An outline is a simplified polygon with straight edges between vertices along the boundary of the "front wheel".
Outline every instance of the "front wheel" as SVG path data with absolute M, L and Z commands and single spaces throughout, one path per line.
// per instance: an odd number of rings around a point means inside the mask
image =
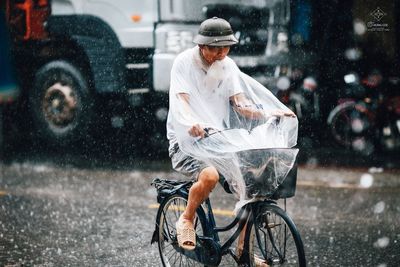
M 170 197 L 162 204 L 158 221 L 158 245 L 163 267 L 184 266 L 205 266 L 188 257 L 183 254 L 184 251 L 179 247 L 176 235 L 176 229 L 175 224 L 180 216 L 186 208 L 188 200 L 178 195 L 174 195 Z M 198 215 L 196 211 L 196 216 L 194 226 L 197 236 L 203 236 L 203 228 Z
M 33 88 L 29 92 L 29 101 L 34 121 L 35 129 L 39 136 L 54 144 L 69 144 L 76 140 L 86 137 L 89 129 L 89 123 L 91 122 L 93 113 L 93 101 L 90 97 L 89 92 L 88 83 L 85 76 L 81 70 L 68 62 L 61 60 L 55 60 L 44 65 L 36 74 Z
M 249 246 L 250 267 L 263 266 L 288 266 L 306 267 L 306 262 L 304 248 L 300 235 L 295 225 L 286 212 L 277 206 L 272 204 L 264 204 L 259 207 L 258 211 L 254 216 L 254 220 L 250 230 L 250 234 L 248 240 Z

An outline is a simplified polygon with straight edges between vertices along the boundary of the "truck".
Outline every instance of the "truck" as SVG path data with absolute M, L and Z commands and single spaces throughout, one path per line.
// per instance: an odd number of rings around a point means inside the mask
M 34 136 L 48 144 L 63 145 L 85 139 L 100 129 L 100 124 L 111 125 L 111 129 L 131 126 L 131 132 L 142 145 L 158 144 L 164 140 L 165 126 L 168 110 L 168 94 L 171 68 L 176 55 L 194 45 L 192 41 L 202 20 L 215 16 L 222 17 L 230 22 L 239 42 L 231 51 L 230 55 L 241 69 L 266 85 L 271 83 L 277 62 L 281 61 L 288 49 L 288 26 L 290 15 L 290 0 L 142 0 L 5 0 L 3 7 L 12 37 L 12 49 L 22 88 L 22 105 Z

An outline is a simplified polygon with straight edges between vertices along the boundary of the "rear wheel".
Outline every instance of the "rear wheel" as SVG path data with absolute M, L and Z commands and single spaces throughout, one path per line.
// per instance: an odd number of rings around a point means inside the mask
M 306 262 L 303 244 L 299 233 L 294 223 L 282 209 L 275 205 L 265 204 L 260 207 L 258 212 L 254 219 L 249 238 L 249 249 L 250 265 L 251 267 L 260 266 L 256 261 L 265 263 L 261 266 L 291 266 L 306 267 Z
M 176 229 L 175 225 L 178 219 L 185 209 L 187 205 L 187 200 L 179 195 L 173 195 L 167 199 L 165 203 L 160 207 L 161 213 L 159 220 L 158 231 L 158 245 L 161 258 L 162 264 L 167 267 L 178 266 L 205 266 L 185 256 L 184 254 L 180 253 L 180 249 L 178 245 L 176 234 Z M 194 225 L 195 229 L 197 235 L 203 235 L 203 228 L 200 222 L 199 217 L 196 212 L 196 217 Z

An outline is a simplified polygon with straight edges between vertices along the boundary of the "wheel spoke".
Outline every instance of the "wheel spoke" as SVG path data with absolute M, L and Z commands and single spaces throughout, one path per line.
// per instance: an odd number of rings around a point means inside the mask
M 278 266 L 305 266 L 305 261 L 304 250 L 301 246 L 300 250 L 296 245 L 302 246 L 301 240 L 293 223 L 284 211 L 278 207 L 273 205 L 267 204 L 261 213 L 256 216 L 252 231 L 251 231 L 249 252 L 251 261 L 257 253 L 258 250 L 269 265 Z

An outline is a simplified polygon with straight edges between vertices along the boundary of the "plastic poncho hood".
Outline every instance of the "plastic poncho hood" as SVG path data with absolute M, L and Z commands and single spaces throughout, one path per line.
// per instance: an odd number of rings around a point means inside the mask
M 176 58 L 171 71 L 171 80 L 169 98 L 170 107 L 167 130 L 168 137 L 171 143 L 178 143 L 183 155 L 192 157 L 210 166 L 214 166 L 229 184 L 231 190 L 239 200 L 238 206 L 258 196 L 271 194 L 284 179 L 294 164 L 297 154 L 297 149 L 287 149 L 296 145 L 298 125 L 297 118 L 286 116 L 277 117 L 273 115 L 276 110 L 290 111 L 269 90 L 252 78 L 239 70 L 233 60 L 227 57 L 208 66 L 202 60 L 199 47 L 195 47 L 182 53 Z M 194 137 L 189 134 L 189 129 L 197 124 L 208 131 L 206 138 Z M 263 188 L 255 188 L 259 179 L 269 180 Z

